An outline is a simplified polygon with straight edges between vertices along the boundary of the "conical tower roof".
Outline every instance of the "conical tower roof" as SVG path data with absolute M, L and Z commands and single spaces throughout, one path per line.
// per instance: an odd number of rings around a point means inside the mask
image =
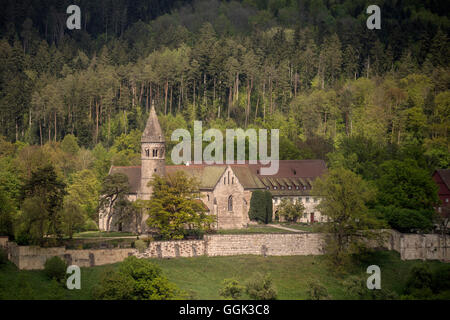
M 152 100 L 152 104 L 149 117 L 147 121 L 145 129 L 142 135 L 141 142 L 165 142 L 165 138 L 158 120 L 154 105 L 154 103 Z

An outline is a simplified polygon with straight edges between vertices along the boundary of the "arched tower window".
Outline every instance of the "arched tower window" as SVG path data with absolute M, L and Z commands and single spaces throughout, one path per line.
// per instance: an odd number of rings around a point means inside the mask
M 149 150 L 147 147 L 145 150 L 146 157 L 149 157 Z
M 231 194 L 228 198 L 228 211 L 233 211 L 233 198 Z

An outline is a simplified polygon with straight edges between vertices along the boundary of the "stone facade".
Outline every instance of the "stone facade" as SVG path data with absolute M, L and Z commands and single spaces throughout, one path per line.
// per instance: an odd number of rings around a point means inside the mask
M 227 167 L 224 173 L 220 178 L 212 192 L 208 193 L 206 200 L 210 210 L 217 218 L 217 223 L 216 227 L 219 229 L 237 229 L 246 227 L 249 221 L 248 215 L 251 193 L 250 191 L 244 189 L 238 178 L 235 175 L 231 167 Z M 209 194 L 209 203 L 208 200 L 208 196 Z
M 222 235 L 213 235 L 205 236 L 206 254 L 210 256 L 254 255 L 282 256 L 297 255 L 316 255 L 323 254 L 322 250 L 323 244 L 322 235 L 315 233 L 277 234 L 279 233 L 272 234 Z
M 320 202 L 321 198 L 308 195 L 306 196 L 289 196 L 273 197 L 273 219 L 274 219 L 279 205 L 283 199 L 287 199 L 295 203 L 301 201 L 305 208 L 303 215 L 296 222 L 304 223 L 325 222 L 327 221 L 327 217 L 320 212 L 316 207 Z M 280 217 L 280 221 L 284 221 L 282 217 Z
M 181 240 L 179 241 L 162 241 L 150 242 L 149 247 L 143 252 L 138 253 L 135 255 L 139 258 L 167 258 L 188 257 L 192 257 L 201 256 L 205 255 L 205 240 Z
M 245 234 L 223 235 L 206 235 L 203 240 L 158 241 L 150 242 L 149 246 L 142 252 L 132 248 L 116 249 L 68 250 L 63 247 L 51 248 L 43 248 L 31 246 L 19 246 L 11 241 L 4 244 L 7 250 L 9 258 L 19 269 L 43 269 L 46 260 L 54 255 L 65 259 L 67 263 L 85 267 L 115 263 L 122 261 L 131 254 L 141 258 L 168 258 L 206 256 L 260 255 L 267 256 L 316 255 L 323 255 L 323 234 L 315 233 L 306 233 L 284 234 L 274 233 L 276 234 Z M 437 260 L 450 262 L 450 251 L 449 247 L 450 241 L 447 237 L 436 234 L 402 234 L 396 231 L 389 230 L 385 243 L 382 247 L 399 252 L 402 260 Z
M 19 269 L 24 270 L 43 269 L 46 260 L 54 256 L 57 256 L 65 260 L 68 265 L 76 265 L 80 267 L 88 267 L 116 263 L 122 261 L 127 257 L 136 253 L 136 249 L 127 248 L 125 249 L 106 249 L 84 250 L 68 250 L 63 247 L 47 248 L 43 248 L 36 246 L 19 246 L 12 242 L 8 242 L 8 252 L 9 258 Z

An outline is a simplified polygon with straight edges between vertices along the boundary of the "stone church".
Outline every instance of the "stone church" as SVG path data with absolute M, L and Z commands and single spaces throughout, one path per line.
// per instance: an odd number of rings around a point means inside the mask
M 305 212 L 299 221 L 307 223 L 324 221 L 324 217 L 316 210 L 316 206 L 320 200 L 310 195 L 313 180 L 322 175 L 327 170 L 324 160 L 280 160 L 278 174 L 268 176 L 260 174 L 260 164 L 215 164 L 211 165 L 203 164 L 171 165 L 165 165 L 165 139 L 154 106 L 152 106 L 141 140 L 141 166 L 114 166 L 110 168 L 109 174 L 122 173 L 128 177 L 130 186 L 129 200 L 143 199 L 148 201 L 152 194 L 152 187 L 147 184 L 152 178 L 153 174 L 164 175 L 170 175 L 180 170 L 185 172 L 188 176 L 195 177 L 200 183 L 201 198 L 208 212 L 216 216 L 216 229 L 236 229 L 246 227 L 250 221 L 248 215 L 252 192 L 256 190 L 269 190 L 273 195 L 274 217 L 278 206 L 283 198 L 288 198 L 295 202 L 302 201 L 305 207 Z M 108 213 L 102 211 L 99 216 L 99 227 L 101 231 L 136 230 L 136 226 L 125 226 L 119 225 L 112 219 L 108 219 Z M 146 231 L 145 214 L 137 229 L 142 232 Z

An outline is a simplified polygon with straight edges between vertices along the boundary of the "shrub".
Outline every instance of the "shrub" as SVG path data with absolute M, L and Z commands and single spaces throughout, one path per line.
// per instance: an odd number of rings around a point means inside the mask
M 252 193 L 252 196 L 250 202 L 249 216 L 250 220 L 262 222 L 266 224 L 272 222 L 272 196 L 270 192 L 266 191 L 257 190 Z
M 384 288 L 380 289 L 368 289 L 366 284 L 367 278 L 364 276 L 359 276 L 355 275 L 347 278 L 344 282 L 344 286 L 346 291 L 352 299 L 373 300 L 391 300 L 398 299 L 398 295 L 396 293 Z
M 308 283 L 308 293 L 309 299 L 314 300 L 325 300 L 329 298 L 329 295 L 327 289 L 318 281 L 313 281 Z
M 8 260 L 8 255 L 5 249 L 1 248 L 0 249 L 0 265 L 6 264 Z
M 379 206 L 374 209 L 386 220 L 387 223 L 393 228 L 401 232 L 407 233 L 418 230 L 418 231 L 427 232 L 431 230 L 433 225 L 432 221 L 433 213 L 432 211 L 423 209 L 419 210 L 416 210 L 404 208 L 399 208 L 391 206 L 385 207 Z
M 258 300 L 274 300 L 278 297 L 275 289 L 273 286 L 271 277 L 268 274 L 264 275 L 257 273 L 253 279 L 249 281 L 246 285 L 246 292 L 251 299 Z
M 46 260 L 44 267 L 44 272 L 48 278 L 53 279 L 54 279 L 60 282 L 64 280 L 66 276 L 67 265 L 66 264 L 60 257 L 55 256 Z
M 222 284 L 223 284 L 223 288 L 219 290 L 219 295 L 225 298 L 226 299 L 231 299 L 235 300 L 239 299 L 242 295 L 244 291 L 244 286 L 241 286 L 237 280 L 235 279 L 225 279 Z
M 130 256 L 124 260 L 120 266 L 118 271 L 105 271 L 99 284 L 94 290 L 94 299 L 123 300 L 163 300 L 174 299 L 180 294 L 180 290 L 163 275 L 161 269 L 147 260 L 142 259 L 138 259 L 134 256 Z
M 87 219 L 85 222 L 83 229 L 87 231 L 98 231 L 98 227 L 94 220 L 90 219 Z
M 440 268 L 433 273 L 432 278 L 432 288 L 434 292 L 450 291 L 450 265 L 445 265 Z
M 18 232 L 15 237 L 15 242 L 19 245 L 25 246 L 30 244 L 31 242 L 31 237 L 28 233 L 21 231 L 22 232 Z
M 406 284 L 406 293 L 412 293 L 416 289 L 421 290 L 432 287 L 432 273 L 427 265 L 421 264 L 423 265 L 414 266 L 411 271 Z
M 134 247 L 140 252 L 144 252 L 147 247 L 147 243 L 145 241 L 141 240 L 136 240 L 134 243 Z
M 133 299 L 134 281 L 132 277 L 123 273 L 106 271 L 101 275 L 100 285 L 94 288 L 93 293 L 93 298 L 99 300 L 99 299 L 106 300 L 129 300 Z
M 302 202 L 298 201 L 295 203 L 287 199 L 283 199 L 278 207 L 278 212 L 277 212 L 280 217 L 284 217 L 285 221 L 292 222 L 297 222 L 298 218 L 302 216 L 305 209 L 305 208 Z

